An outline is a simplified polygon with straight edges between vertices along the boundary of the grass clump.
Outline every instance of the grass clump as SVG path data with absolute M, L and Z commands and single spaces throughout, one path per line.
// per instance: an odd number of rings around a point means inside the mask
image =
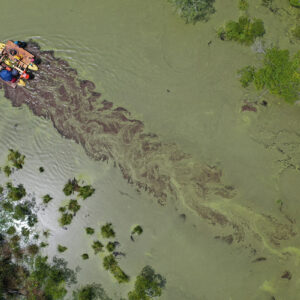
M 61 226 L 70 225 L 72 221 L 73 217 L 73 215 L 68 213 L 63 213 L 60 219 L 59 218 L 59 222 Z
M 129 276 L 119 267 L 117 262 L 115 258 L 112 254 L 109 255 L 104 257 L 103 262 L 103 266 L 105 269 L 110 271 L 118 282 L 118 283 L 122 283 L 129 282 Z
M 253 66 L 247 66 L 238 71 L 238 73 L 240 76 L 240 81 L 243 87 L 247 87 L 254 79 L 255 69 Z
M 153 298 L 160 297 L 162 293 L 162 289 L 165 287 L 166 281 L 160 274 L 156 274 L 154 270 L 149 266 L 145 266 L 142 270 L 140 274 L 137 276 L 134 287 L 134 290 L 129 292 L 128 295 L 128 299 L 131 300 L 136 300 L 140 299 L 143 300 L 147 300 Z
M 58 252 L 62 253 L 66 251 L 68 248 L 59 244 L 57 247 Z
M 43 203 L 48 204 L 53 198 L 48 194 L 47 194 L 43 196 Z
M 300 40 L 300 25 L 298 24 L 292 29 L 292 33 L 295 38 L 299 40 Z
M 8 157 L 7 157 L 9 162 L 11 162 L 14 167 L 18 169 L 22 169 L 24 164 L 25 156 L 26 155 L 22 155 L 19 151 L 11 149 L 9 149 L 9 152 Z
M 30 255 L 35 255 L 39 252 L 39 248 L 38 245 L 34 244 L 31 244 L 27 246 L 27 250 Z
M 22 227 L 21 232 L 22 236 L 27 237 L 29 237 L 30 233 L 30 230 L 28 228 L 24 227 Z
M 79 211 L 81 206 L 79 205 L 77 200 L 72 199 L 69 201 L 68 208 L 68 209 L 74 213 L 74 214 L 78 212 Z
M 94 234 L 95 230 L 94 229 L 90 227 L 86 227 L 85 229 L 87 234 L 90 235 Z
M 83 260 L 85 260 L 89 259 L 89 255 L 87 253 L 83 253 L 81 256 Z
M 221 28 L 218 32 L 219 37 L 223 40 L 231 40 L 236 41 L 242 44 L 251 45 L 257 37 L 262 37 L 265 33 L 264 25 L 262 20 L 258 19 L 254 19 L 252 20 L 246 16 L 241 16 L 237 22 L 233 21 L 230 21 L 226 23 L 224 28 Z
M 9 200 L 16 201 L 21 200 L 25 195 L 26 197 L 26 191 L 23 185 L 21 184 L 20 184 L 16 187 L 13 186 L 11 182 L 7 183 L 8 195 L 7 194 Z
M 167 0 L 174 5 L 178 13 L 186 22 L 187 23 L 195 23 L 198 21 L 207 21 L 210 15 L 214 13 L 215 11 L 214 7 L 213 6 L 214 0 Z
M 107 300 L 111 300 L 106 294 L 104 290 L 100 284 L 96 284 L 94 283 L 92 284 L 88 284 L 80 288 L 73 292 L 73 300 L 95 300 L 100 299 Z
M 79 196 L 84 200 L 91 196 L 95 191 L 95 189 L 90 185 L 84 185 L 86 186 L 79 187 Z
M 100 241 L 94 241 L 92 245 L 93 250 L 94 248 L 94 253 L 96 254 L 102 251 L 104 246 L 103 245 Z
M 30 218 L 31 212 L 31 211 L 28 203 L 22 203 L 24 204 L 19 204 L 15 206 L 14 211 L 13 218 L 17 220 L 24 220 L 26 216 L 29 216 Z
M 257 70 L 253 69 L 252 67 L 248 67 L 244 68 L 246 74 L 241 76 L 250 79 L 241 83 L 247 86 L 251 81 L 254 81 L 255 87 L 259 90 L 264 88 L 268 89 L 270 93 L 277 95 L 281 97 L 286 101 L 292 103 L 298 99 L 300 90 L 300 50 L 291 58 L 288 50 L 281 50 L 275 47 L 274 47 L 267 50 L 264 59 L 263 63 L 264 63 L 263 67 Z M 247 74 L 247 68 L 253 75 Z
M 110 223 L 106 223 L 106 225 L 102 226 L 101 229 L 101 233 L 104 238 L 111 238 L 115 237 L 115 233 L 112 227 L 112 224 Z
M 13 212 L 14 208 L 14 207 L 11 202 L 7 201 L 3 202 L 2 201 L 2 206 L 3 210 L 5 210 L 7 212 Z

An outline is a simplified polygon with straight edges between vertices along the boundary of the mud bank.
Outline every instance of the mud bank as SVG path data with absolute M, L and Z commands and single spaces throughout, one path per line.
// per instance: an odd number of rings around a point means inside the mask
M 222 169 L 197 161 L 190 155 L 181 151 L 177 145 L 164 143 L 157 135 L 144 131 L 144 123 L 131 117 L 131 113 L 122 107 L 115 107 L 113 103 L 106 100 L 101 100 L 101 94 L 95 91 L 95 86 L 93 82 L 80 79 L 76 70 L 70 67 L 67 61 L 55 57 L 54 51 L 41 51 L 36 43 L 30 42 L 27 49 L 42 60 L 34 80 L 30 81 L 26 88 L 11 89 L 7 85 L 2 84 L 6 98 L 10 100 L 14 106 L 28 105 L 35 115 L 51 119 L 54 126 L 60 134 L 67 138 L 72 139 L 83 146 L 89 156 L 96 160 L 111 160 L 121 171 L 125 179 L 139 190 L 143 190 L 152 194 L 162 206 L 169 201 L 181 201 L 210 224 L 216 226 L 221 235 L 232 244 L 237 243 L 252 248 L 261 247 L 267 248 L 275 254 L 282 255 L 281 241 L 291 239 L 296 233 L 292 222 L 283 216 L 279 219 L 273 216 L 255 212 L 251 209 L 240 205 L 236 196 L 237 192 L 234 186 L 222 184 Z

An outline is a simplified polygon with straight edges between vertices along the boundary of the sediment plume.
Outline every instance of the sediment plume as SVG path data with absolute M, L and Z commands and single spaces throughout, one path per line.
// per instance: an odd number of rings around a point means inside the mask
M 292 224 L 284 219 L 279 220 L 269 215 L 255 212 L 249 208 L 239 205 L 234 198 L 236 193 L 235 187 L 222 184 L 222 169 L 197 161 L 190 155 L 182 151 L 176 144 L 164 143 L 156 134 L 145 132 L 144 123 L 131 117 L 131 113 L 122 107 L 116 107 L 112 102 L 101 99 L 101 94 L 95 91 L 95 86 L 93 82 L 80 79 L 76 70 L 71 67 L 68 62 L 55 56 L 53 51 L 41 51 L 38 45 L 33 42 L 29 42 L 26 49 L 41 59 L 39 70 L 25 88 L 21 87 L 13 89 L 1 82 L 6 98 L 10 100 L 14 106 L 27 105 L 35 115 L 51 119 L 54 126 L 60 134 L 67 138 L 72 139 L 83 146 L 87 154 L 95 160 L 112 160 L 120 170 L 127 181 L 138 189 L 151 193 L 162 206 L 168 201 L 180 201 L 209 223 L 219 228 L 221 233 L 230 231 L 231 237 L 230 244 L 241 243 L 247 245 L 253 240 L 271 249 L 279 249 L 281 241 L 291 239 L 295 234 Z

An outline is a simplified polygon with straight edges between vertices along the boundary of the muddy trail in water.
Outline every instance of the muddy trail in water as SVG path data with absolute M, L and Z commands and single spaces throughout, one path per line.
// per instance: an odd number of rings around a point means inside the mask
M 214 227 L 214 231 L 218 233 L 218 237 L 233 245 L 236 244 L 251 248 L 252 250 L 265 248 L 269 249 L 272 253 L 283 257 L 289 252 L 281 246 L 282 241 L 292 240 L 296 233 L 293 222 L 284 215 L 277 217 L 270 214 L 259 213 L 250 208 L 240 205 L 235 199 L 237 191 L 233 186 L 222 183 L 222 171 L 218 168 L 196 160 L 190 155 L 181 151 L 177 144 L 164 143 L 156 134 L 145 132 L 143 122 L 132 118 L 130 112 L 122 107 L 114 107 L 113 103 L 105 100 L 101 100 L 101 94 L 95 91 L 95 86 L 93 82 L 80 79 L 75 69 L 71 68 L 67 61 L 55 57 L 54 51 L 41 51 L 37 43 L 29 42 L 26 49 L 41 59 L 39 70 L 36 74 L 34 80 L 29 81 L 26 88 L 19 87 L 15 90 L 2 83 L 6 98 L 10 99 L 14 106 L 28 105 L 35 115 L 50 119 L 60 134 L 67 138 L 72 139 L 83 146 L 89 156 L 96 160 L 111 160 L 121 171 L 125 179 L 137 189 L 151 193 L 161 205 L 165 205 L 168 201 L 179 201 L 187 206 Z

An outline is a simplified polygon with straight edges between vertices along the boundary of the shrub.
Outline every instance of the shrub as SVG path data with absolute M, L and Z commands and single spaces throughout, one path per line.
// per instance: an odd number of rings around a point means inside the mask
M 289 0 L 291 5 L 295 7 L 300 7 L 300 0 Z
M 78 188 L 78 182 L 75 177 L 73 180 L 69 179 L 67 183 L 65 185 L 63 189 L 64 194 L 67 196 L 69 196 L 75 192 Z
M 24 164 L 25 156 L 20 154 L 20 152 L 16 150 L 15 152 L 13 149 L 9 149 L 8 160 L 9 161 L 11 162 L 14 167 L 18 169 L 22 169 Z
M 10 200 L 17 201 L 21 199 L 25 196 L 26 196 L 26 191 L 23 185 L 21 184 L 20 184 L 16 187 L 14 187 L 11 183 L 7 183 L 8 195 L 8 197 Z
M 53 199 L 49 194 L 47 194 L 43 196 L 43 203 L 47 204 L 48 203 Z
M 239 5 L 238 5 L 240 10 L 246 11 L 248 9 L 249 5 L 248 1 L 246 0 L 239 0 Z
M 169 3 L 170 2 L 175 6 L 178 13 L 184 20 L 185 18 L 186 23 L 195 23 L 202 20 L 207 21 L 210 15 L 214 13 L 215 11 L 214 7 L 213 6 L 214 0 L 169 0 Z
M 84 200 L 91 196 L 95 191 L 95 189 L 90 185 L 84 185 L 86 186 L 79 187 L 79 196 L 83 198 Z
M 68 205 L 68 209 L 74 213 L 74 214 L 79 211 L 79 210 L 81 206 L 79 205 L 77 200 L 71 199 Z
M 101 229 L 101 233 L 104 238 L 108 238 L 115 237 L 115 233 L 112 227 L 112 224 L 110 223 L 106 223 L 106 225 L 102 226 Z
M 82 259 L 85 260 L 89 259 L 89 255 L 86 253 L 85 253 L 81 255 Z
M 26 203 L 22 204 L 19 204 L 15 206 L 14 211 L 13 218 L 17 220 L 24 220 L 26 216 L 30 216 L 31 212 L 31 211 L 28 204 Z
M 115 250 L 116 246 L 114 242 L 110 242 L 106 245 L 106 249 L 110 252 L 113 252 Z
M 22 236 L 27 237 L 29 237 L 30 233 L 30 230 L 28 228 L 24 227 L 23 226 L 21 230 Z
M 10 176 L 12 172 L 10 167 L 7 165 L 6 165 L 3 170 L 7 177 L 9 177 Z
M 27 250 L 29 254 L 34 256 L 35 255 L 39 252 L 39 248 L 36 244 L 32 244 L 27 246 Z
M 3 202 L 2 205 L 3 210 L 5 210 L 7 212 L 13 212 L 14 207 L 13 206 L 11 202 L 5 201 L 7 202 Z
M 59 244 L 57 247 L 58 252 L 62 253 L 66 251 L 68 248 Z
M 90 235 L 94 234 L 95 230 L 94 229 L 90 227 L 86 227 L 85 229 L 87 234 Z
M 138 225 L 134 227 L 131 233 L 132 234 L 136 234 L 141 235 L 143 232 L 143 230 L 141 226 L 139 225 Z
M 94 284 L 89 284 L 82 287 L 76 291 L 73 292 L 73 294 L 74 300 L 94 300 L 98 299 L 107 300 L 111 300 L 106 294 L 104 290 L 101 286 L 102 285 L 98 284 L 92 283 Z
M 61 226 L 63 226 L 71 224 L 73 217 L 73 215 L 68 213 L 63 213 L 60 219 L 59 220 Z
M 295 28 L 292 29 L 292 33 L 295 38 L 300 40 L 300 25 L 297 24 L 295 27 Z
M 232 40 L 248 45 L 252 44 L 256 38 L 264 35 L 265 31 L 263 21 L 259 19 L 254 19 L 252 22 L 251 19 L 246 16 L 241 16 L 238 21 L 239 22 L 232 21 L 226 22 L 225 28 L 221 28 L 218 33 L 221 39 Z
M 110 271 L 120 284 L 121 283 L 128 282 L 129 280 L 129 276 L 126 274 L 124 272 L 118 265 L 117 261 L 116 260 L 112 254 L 109 255 L 104 257 L 103 262 L 103 266 L 105 269 Z
M 103 244 L 99 241 L 94 241 L 92 245 L 93 250 L 94 248 L 94 253 L 96 254 L 102 251 L 103 249 Z
M 16 233 L 16 228 L 14 226 L 10 226 L 7 230 L 7 232 L 6 230 L 7 234 L 12 235 Z

